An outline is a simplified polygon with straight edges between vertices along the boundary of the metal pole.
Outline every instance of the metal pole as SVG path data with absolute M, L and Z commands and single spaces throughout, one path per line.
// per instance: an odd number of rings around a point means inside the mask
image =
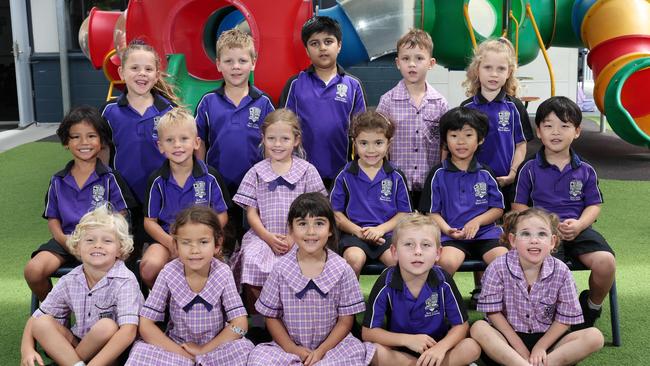
M 57 21 L 58 37 L 59 43 L 60 67 L 61 87 L 63 112 L 64 116 L 70 109 L 70 102 L 71 98 L 70 93 L 69 70 L 68 58 L 67 31 L 66 23 L 65 0 L 57 0 L 56 3 Z
M 29 42 L 26 5 L 24 0 L 10 0 L 10 11 L 12 30 L 13 52 L 15 68 L 19 115 L 19 127 L 25 127 L 34 121 L 34 114 L 31 73 L 29 64 L 29 60 L 31 53 Z
M 503 4 L 502 13 L 502 33 L 504 33 L 506 37 L 509 37 L 509 33 L 508 35 L 509 30 L 510 20 L 509 15 L 511 7 L 511 0 L 505 0 Z

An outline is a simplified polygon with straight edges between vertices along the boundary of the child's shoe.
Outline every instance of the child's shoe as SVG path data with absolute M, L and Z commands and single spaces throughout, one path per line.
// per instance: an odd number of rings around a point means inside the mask
M 594 326 L 595 322 L 600 316 L 602 312 L 602 308 L 597 310 L 591 309 L 588 304 L 589 290 L 583 290 L 579 296 L 579 300 L 583 314 L 584 319 L 584 323 L 578 324 L 572 326 L 572 330 L 577 330 L 589 328 Z

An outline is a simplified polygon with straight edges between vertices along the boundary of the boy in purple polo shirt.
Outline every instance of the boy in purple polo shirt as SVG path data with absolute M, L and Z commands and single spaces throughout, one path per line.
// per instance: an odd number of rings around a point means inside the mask
M 502 231 L 495 223 L 503 214 L 504 201 L 496 180 L 487 166 L 476 161 L 476 152 L 484 140 L 489 128 L 487 116 L 480 111 L 464 107 L 456 107 L 447 112 L 440 120 L 440 131 L 450 156 L 437 167 L 433 168 L 427 178 L 420 205 L 421 212 L 430 213 L 435 222 L 440 226 L 442 234 L 442 252 L 438 264 L 449 273 L 453 275 L 467 257 L 481 259 L 488 264 L 496 258 L 506 253 L 507 249 L 498 241 Z
M 561 220 L 559 228 L 562 247 L 560 251 L 570 260 L 579 261 L 591 270 L 589 281 L 589 290 L 582 291 L 579 297 L 585 320 L 578 328 L 593 326 L 602 311 L 601 306 L 614 281 L 616 264 L 613 250 L 601 234 L 591 227 L 599 215 L 603 198 L 598 186 L 597 175 L 593 167 L 578 156 L 571 148 L 572 142 L 579 137 L 582 114 L 579 107 L 567 97 L 552 97 L 539 105 L 535 118 L 538 135 L 544 145 L 532 159 L 524 163 L 519 172 L 516 184 L 516 192 L 512 209 L 520 211 L 530 206 L 543 208 L 558 215 Z
M 183 209 L 193 205 L 207 205 L 217 212 L 222 228 L 228 222 L 227 210 L 230 202 L 230 197 L 218 173 L 202 161 L 195 158 L 194 155 L 200 144 L 195 123 L 191 114 L 181 108 L 174 108 L 163 117 L 157 127 L 159 138 L 158 142 L 160 150 L 167 158 L 162 167 L 150 175 L 144 210 L 144 228 L 153 240 L 144 252 L 140 266 L 141 279 L 151 289 L 159 272 L 167 262 L 177 256 L 172 236 L 168 233 L 176 215 Z
M 334 19 L 324 16 L 316 16 L 306 21 L 301 32 L 302 41 L 312 65 L 287 81 L 281 96 L 279 105 L 292 110 L 299 116 L 303 131 L 303 141 L 308 161 L 314 165 L 323 179 L 326 187 L 330 186 L 337 172 L 348 160 L 350 148 L 349 127 L 352 117 L 366 109 L 365 98 L 360 80 L 344 71 L 337 63 L 337 57 L 341 49 L 342 32 L 339 24 Z
M 426 81 L 427 72 L 435 65 L 435 59 L 431 57 L 433 50 L 433 43 L 430 35 L 419 29 L 412 29 L 397 41 L 397 55 L 395 62 L 403 78 L 395 87 L 382 96 L 377 107 L 377 112 L 386 114 L 395 122 L 396 128 L 390 150 L 391 161 L 406 174 L 412 201 L 419 202 L 427 172 L 434 166 L 440 163 L 441 150 L 439 128 L 439 119 L 448 109 L 447 100 Z
M 437 365 L 466 365 L 478 359 L 480 355 L 480 348 L 474 340 L 467 337 L 468 329 L 467 312 L 452 277 L 434 263 L 440 255 L 440 229 L 430 217 L 416 213 L 405 216 L 395 228 L 393 242 L 390 248 L 391 255 L 397 260 L 397 266 L 386 269 L 377 280 L 369 296 L 363 322 L 362 336 L 364 341 L 375 342 L 376 352 L 372 365 L 404 365 L 408 364 Z
M 30 288 L 40 301 L 43 301 L 53 287 L 48 277 L 61 266 L 73 267 L 80 264 L 66 245 L 66 241 L 83 215 L 101 205 L 109 203 L 114 211 L 126 214 L 128 208 L 133 208 L 135 203 L 129 189 L 117 172 L 104 165 L 98 158 L 101 149 L 109 144 L 110 140 L 106 125 L 96 108 L 84 106 L 73 109 L 65 116 L 58 129 L 57 134 L 65 148 L 69 150 L 73 157 L 63 170 L 56 173 L 50 180 L 43 217 L 47 219 L 52 238 L 33 253 L 24 270 L 24 276 Z
M 139 318 L 138 314 L 144 300 L 136 278 L 123 262 L 133 252 L 133 241 L 129 233 L 129 226 L 122 214 L 111 212 L 107 205 L 102 205 L 83 216 L 67 241 L 70 250 L 82 263 L 60 279 L 52 291 L 26 323 L 21 344 L 21 365 L 44 365 L 42 358 L 35 348 L 35 342 L 39 343 L 43 350 L 59 365 L 107 365 L 118 364 L 117 359 L 131 344 L 136 336 Z M 70 328 L 66 327 L 73 314 L 75 324 Z

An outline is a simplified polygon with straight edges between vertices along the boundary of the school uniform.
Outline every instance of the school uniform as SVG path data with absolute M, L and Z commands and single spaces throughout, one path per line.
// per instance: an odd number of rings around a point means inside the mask
M 207 166 L 203 161 L 193 158 L 192 174 L 188 178 L 183 187 L 179 186 L 172 174 L 169 160 L 164 161 L 163 166 L 151 175 L 146 197 L 145 216 L 151 218 L 156 218 L 161 227 L 168 233 L 178 213 L 185 208 L 195 205 L 204 205 L 212 208 L 215 212 L 220 213 L 226 211 L 230 203 L 230 197 L 217 171 Z
M 422 288 L 417 298 L 412 295 L 402 278 L 399 266 L 387 268 L 375 282 L 367 302 L 368 308 L 364 315 L 363 325 L 368 328 L 383 328 L 391 332 L 407 334 L 426 334 L 439 341 L 446 336 L 451 326 L 460 325 L 466 322 L 468 318 L 466 309 L 462 298 L 451 276 L 436 264 L 428 273 L 427 279 Z
M 295 247 L 279 260 L 264 286 L 255 306 L 256 310 L 264 316 L 281 320 L 293 342 L 297 345 L 312 350 L 316 349 L 329 335 L 338 320 L 338 316 L 348 316 L 363 312 L 365 308 L 364 300 L 356 276 L 345 260 L 332 251 L 328 249 L 326 262 L 322 273 L 314 279 L 307 278 L 302 274 L 297 258 L 297 248 Z M 373 344 L 360 341 L 349 333 L 341 342 L 325 354 L 319 365 L 369 365 L 376 349 Z M 250 355 L 248 364 L 253 366 L 282 365 L 302 365 L 298 356 L 285 352 L 275 341 L 257 345 Z
M 42 217 L 46 219 L 58 219 L 64 234 L 68 235 L 72 233 L 82 216 L 100 206 L 108 204 L 111 209 L 117 212 L 126 210 L 136 205 L 129 189 L 119 173 L 110 169 L 97 158 L 95 168 L 82 187 L 79 187 L 71 171 L 74 165 L 74 161 L 68 162 L 64 169 L 54 174 L 51 179 L 45 201 L 45 207 Z M 50 239 L 47 243 L 43 244 L 32 254 L 32 258 L 41 251 L 50 251 L 63 257 L 67 266 L 80 265 L 79 261 L 54 239 Z
M 516 145 L 533 139 L 533 133 L 528 114 L 522 102 L 513 96 L 507 95 L 503 87 L 498 95 L 491 101 L 487 101 L 479 91 L 476 95 L 462 102 L 461 106 L 478 110 L 486 114 L 489 120 L 489 127 L 487 135 L 477 154 L 477 160 L 491 168 L 496 176 L 505 176 L 509 174 Z
M 225 327 L 225 322 L 229 322 L 236 318 L 247 315 L 246 311 L 236 289 L 232 275 L 227 265 L 213 258 L 211 262 L 209 276 L 203 289 L 198 293 L 193 292 L 186 280 L 182 262 L 178 259 L 169 262 L 161 271 L 139 315 L 156 322 L 165 321 L 166 308 L 169 312 L 166 335 L 177 344 L 192 342 L 200 346 L 214 339 Z M 140 340 L 135 343 L 131 351 L 126 365 L 138 365 L 147 366 L 152 365 L 167 366 L 200 365 L 245 365 L 249 353 L 253 348 L 253 344 L 244 337 L 221 345 L 210 352 L 196 357 L 196 362 Z
M 546 160 L 544 147 L 542 147 L 533 158 L 523 163 L 517 176 L 514 202 L 529 206 L 539 207 L 558 215 L 562 221 L 568 219 L 578 219 L 587 206 L 603 204 L 603 197 L 598 185 L 598 179 L 595 169 L 588 163 L 580 158 L 578 154 L 571 149 L 570 153 L 571 159 L 561 172 L 556 165 L 550 163 Z M 615 254 L 603 236 L 591 227 L 582 231 L 573 241 L 563 241 L 562 246 L 565 254 L 575 258 L 579 255 L 597 251 L 605 251 Z
M 439 213 L 450 227 L 461 229 L 467 222 L 493 208 L 504 208 L 503 196 L 498 188 L 498 184 L 488 169 L 474 157 L 470 163 L 467 171 L 462 171 L 455 166 L 449 157 L 440 165 L 432 169 L 427 178 L 420 205 L 420 211 L 426 213 Z M 480 226 L 473 240 L 456 240 L 443 233 L 441 235 L 442 246 L 452 246 L 464 251 L 466 256 L 481 259 L 483 254 L 496 247 L 500 246 L 499 239 L 502 233 L 502 229 L 494 223 Z
M 503 313 L 513 330 L 525 338 L 538 340 L 549 328 L 554 321 L 568 325 L 579 324 L 583 322 L 583 318 L 577 294 L 576 285 L 569 269 L 563 262 L 549 255 L 544 260 L 537 280 L 529 287 L 521 266 L 516 250 L 511 250 L 506 254 L 495 259 L 487 268 L 482 279 L 482 288 L 478 301 L 477 310 L 486 313 L 499 312 Z
M 434 87 L 427 83 L 425 94 L 420 105 L 415 105 L 409 93 L 403 79 L 397 85 L 382 96 L 375 110 L 386 115 L 395 123 L 395 131 L 390 148 L 390 154 L 391 162 L 405 174 L 410 192 L 421 192 L 427 174 L 430 169 L 440 163 L 441 141 L 439 126 L 439 119 L 449 109 L 447 101 Z
M 117 170 L 124 176 L 126 181 L 140 203 L 144 202 L 147 185 L 147 180 L 150 174 L 161 166 L 165 160 L 157 145 L 158 137 L 156 129 L 160 119 L 163 115 L 174 107 L 173 103 L 156 93 L 152 93 L 155 101 L 142 115 L 132 107 L 129 104 L 126 94 L 122 94 L 116 101 L 108 102 L 102 109 L 102 115 L 106 120 L 110 128 L 113 145 L 111 149 L 111 167 Z
M 365 97 L 360 80 L 349 74 L 341 67 L 337 65 L 337 74 L 327 85 L 317 75 L 314 66 L 310 66 L 288 80 L 281 95 L 279 105 L 292 110 L 297 114 L 301 121 L 303 145 L 307 154 L 307 158 L 317 169 L 323 180 L 332 180 L 340 168 L 345 165 L 350 155 L 350 146 L 349 132 L 350 122 L 353 116 L 366 110 Z
M 90 290 L 82 265 L 75 267 L 72 271 L 60 278 L 55 286 L 32 316 L 36 318 L 45 315 L 50 315 L 61 324 L 65 326 L 71 314 L 74 314 L 74 324 L 70 330 L 77 338 L 82 339 L 97 321 L 106 318 L 113 320 L 120 327 L 127 324 L 138 325 L 139 319 L 138 314 L 144 300 L 139 285 L 135 276 L 125 265 L 123 261 L 117 259 L 112 268 Z
M 406 179 L 403 173 L 393 167 L 391 163 L 385 160 L 375 177 L 371 180 L 360 167 L 358 160 L 346 164 L 336 177 L 329 197 L 334 211 L 343 212 L 350 221 L 362 227 L 372 227 L 380 225 L 388 221 L 400 212 L 411 212 L 412 209 L 409 198 Z M 367 256 L 373 259 L 379 258 L 383 252 L 390 247 L 393 232 L 387 232 L 383 238 L 387 241 L 381 245 L 369 245 L 364 241 L 352 235 L 343 235 L 340 241 L 340 248 L 342 253 L 347 247 L 353 246 L 362 248 Z
M 226 95 L 224 86 L 205 94 L 198 103 L 195 114 L 199 136 L 206 144 L 206 162 L 220 172 L 230 192 L 235 192 L 246 172 L 256 163 L 262 159 L 262 152 L 260 148 L 261 138 L 261 126 L 266 116 L 275 109 L 270 98 L 261 91 L 252 85 L 249 85 L 249 92 L 236 106 Z
M 326 196 L 327 192 L 315 167 L 303 159 L 293 156 L 291 167 L 288 172 L 280 176 L 273 171 L 270 159 L 266 159 L 254 165 L 246 174 L 233 201 L 245 209 L 249 207 L 257 208 L 262 224 L 271 233 L 287 235 L 287 217 L 291 203 L 301 194 L 311 192 L 320 192 Z M 232 260 L 232 265 L 235 277 L 243 283 L 255 286 L 262 286 L 280 256 L 276 255 L 268 244 L 259 237 L 253 229 L 249 229 L 243 237 L 240 251 L 235 254 Z

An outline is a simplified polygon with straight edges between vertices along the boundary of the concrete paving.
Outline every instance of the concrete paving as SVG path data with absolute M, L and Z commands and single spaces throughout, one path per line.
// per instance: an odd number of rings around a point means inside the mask
M 34 123 L 23 129 L 13 129 L 0 132 L 0 152 L 3 152 L 26 143 L 36 141 L 55 135 L 59 124 L 57 123 Z

